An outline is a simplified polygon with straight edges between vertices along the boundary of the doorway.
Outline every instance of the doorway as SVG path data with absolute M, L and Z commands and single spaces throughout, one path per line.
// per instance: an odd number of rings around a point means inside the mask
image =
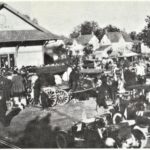
M 3 67 L 14 67 L 15 65 L 15 63 L 14 54 L 2 54 L 4 55 L 0 55 L 0 65 L 1 69 Z

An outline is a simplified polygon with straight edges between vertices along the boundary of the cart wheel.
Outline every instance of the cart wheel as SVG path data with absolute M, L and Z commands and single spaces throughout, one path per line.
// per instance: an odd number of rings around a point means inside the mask
M 118 112 L 114 114 L 112 118 L 112 120 L 113 124 L 117 124 L 121 122 L 123 119 L 123 117 L 121 113 Z
M 56 92 L 52 90 L 50 90 L 50 92 L 49 90 L 47 94 L 48 96 L 48 102 L 51 107 L 55 106 L 57 103 L 57 99 Z
M 66 133 L 63 131 L 59 131 L 56 135 L 56 144 L 57 148 L 67 148 L 68 146 L 67 133 Z
M 42 91 L 41 96 L 41 104 L 42 102 L 47 103 L 45 104 L 51 107 L 55 106 L 57 103 L 57 99 L 55 90 L 54 90 L 50 88 L 47 89 Z
M 56 90 L 57 100 L 57 104 L 62 105 L 63 105 L 69 102 L 70 98 L 69 100 L 69 96 L 67 92 L 63 90 L 59 89 Z
M 35 99 L 31 98 L 27 100 L 29 105 L 34 105 L 34 100 Z
M 137 148 L 145 148 L 147 144 L 148 140 L 148 138 L 145 132 L 139 129 L 133 129 L 133 131 L 132 132 L 135 138 L 138 143 Z

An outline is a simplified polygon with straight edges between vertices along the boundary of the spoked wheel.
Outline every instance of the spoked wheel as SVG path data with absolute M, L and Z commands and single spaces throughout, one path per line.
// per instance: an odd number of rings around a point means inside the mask
M 29 105 L 34 105 L 34 99 L 32 98 L 30 98 L 27 100 Z
M 123 119 L 123 115 L 120 113 L 118 112 L 113 115 L 112 120 L 113 124 L 117 124 L 121 122 Z
M 57 104 L 59 105 L 63 105 L 69 102 L 69 96 L 67 92 L 63 90 L 59 89 L 56 90 L 57 100 Z
M 41 102 L 43 97 L 45 99 L 44 102 L 45 100 L 47 104 L 52 107 L 56 105 L 57 103 L 57 98 L 55 90 L 50 88 L 46 88 L 48 89 L 43 90 L 41 94 Z M 44 97 L 44 95 L 45 95 L 45 96 Z
M 132 132 L 135 138 L 137 143 L 136 148 L 145 148 L 147 144 L 148 140 L 148 138 L 145 132 L 139 129 L 133 129 L 133 131 Z
M 68 146 L 67 133 L 63 132 L 64 131 L 59 131 L 58 133 L 57 131 L 56 138 L 56 144 L 57 148 L 67 148 Z

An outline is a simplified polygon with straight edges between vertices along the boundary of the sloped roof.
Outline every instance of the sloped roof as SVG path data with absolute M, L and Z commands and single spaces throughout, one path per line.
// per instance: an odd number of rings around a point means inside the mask
M 88 44 L 91 39 L 93 36 L 92 34 L 88 34 L 86 35 L 81 35 L 77 38 L 76 39 L 76 40 L 79 44 L 84 45 Z
M 109 47 L 111 46 L 109 45 L 103 45 L 101 46 L 97 49 L 94 51 L 102 51 L 108 48 Z
M 110 41 L 113 43 L 119 42 L 120 38 L 122 38 L 127 42 L 132 42 L 131 38 L 130 37 L 127 33 L 123 32 L 107 32 L 106 34 Z
M 61 40 L 65 41 L 63 42 L 67 44 L 68 43 L 72 43 L 74 41 L 72 39 L 67 37 L 63 35 L 58 36 L 56 37 L 60 40 Z
M 122 31 L 122 35 L 125 41 L 128 42 L 133 42 L 129 35 L 127 33 L 123 32 Z
M 119 32 L 107 32 L 106 34 L 108 38 L 112 43 L 119 42 L 119 41 L 122 36 L 123 35 Z
M 13 8 L 9 5 L 5 3 L 0 3 L 0 11 L 2 9 L 6 9 L 7 10 L 13 14 L 18 17 L 22 20 L 24 21 L 33 27 L 38 30 L 46 33 L 49 32 L 49 31 L 42 27 L 38 24 L 36 24 L 35 21 L 34 23 L 32 19 L 31 21 L 28 17 L 24 17 L 26 16 L 24 15 L 15 9 Z
M 33 42 L 38 43 L 38 41 L 46 41 L 51 39 L 55 39 L 55 35 L 49 33 L 47 34 L 43 32 L 36 30 L 10 30 L 6 31 L 0 31 L 0 44 L 2 45 L 8 43 L 8 45 L 11 45 L 11 43 L 15 43 L 18 44 L 16 43 Z
M 58 37 L 58 36 L 54 34 L 37 24 L 33 22 L 33 21 L 26 17 L 22 14 L 7 4 L 3 3 L 0 3 L 0 11 L 1 9 L 5 9 L 7 10 L 25 22 L 31 26 L 35 28 L 35 30 L 14 30 L 0 31 L 0 40 L 1 44 L 3 42 L 11 42 L 28 41 L 33 41 L 46 40 L 57 39 Z

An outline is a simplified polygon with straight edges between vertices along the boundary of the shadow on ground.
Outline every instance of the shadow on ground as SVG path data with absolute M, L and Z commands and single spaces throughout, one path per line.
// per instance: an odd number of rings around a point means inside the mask
M 21 137 L 17 143 L 18 146 L 22 148 L 54 148 L 55 146 L 55 136 L 56 130 L 59 128 L 52 129 L 51 125 L 50 124 L 50 114 L 48 114 L 40 120 L 39 117 L 37 117 L 29 122 L 26 127 L 23 134 L 22 139 Z

